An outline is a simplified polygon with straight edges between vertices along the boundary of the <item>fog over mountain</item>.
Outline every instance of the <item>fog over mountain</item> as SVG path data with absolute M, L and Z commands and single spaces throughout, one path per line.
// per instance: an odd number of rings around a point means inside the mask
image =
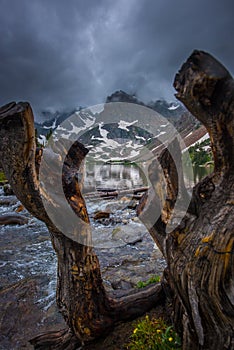
M 77 135 L 79 127 L 83 133 L 86 133 L 86 139 L 79 138 L 81 142 L 88 145 L 92 137 L 96 137 L 99 132 L 98 129 L 103 128 L 103 123 L 99 121 L 96 125 L 93 125 L 99 112 L 102 112 L 111 102 L 112 108 L 105 114 L 113 113 L 114 108 L 113 103 L 119 102 L 122 103 L 121 109 L 125 103 L 125 112 L 129 109 L 128 104 L 139 105 L 139 112 L 142 113 L 140 119 L 142 119 L 145 112 L 140 108 L 143 107 L 156 112 L 155 117 L 158 115 L 164 120 L 159 124 L 159 129 L 167 125 L 166 119 L 176 128 L 178 132 L 182 133 L 184 136 L 198 128 L 200 124 L 195 117 L 191 115 L 181 103 L 177 102 L 168 102 L 164 100 L 151 101 L 150 103 L 146 104 L 139 100 L 135 95 L 131 95 L 121 90 L 118 90 L 108 96 L 105 101 L 106 104 L 101 104 L 97 106 L 98 108 L 91 109 L 73 108 L 72 110 L 51 112 L 47 111 L 42 111 L 39 115 L 41 120 L 45 120 L 42 122 L 35 122 L 35 127 L 37 131 L 37 135 L 38 141 L 42 144 L 46 144 L 46 140 L 51 136 L 51 133 L 60 130 L 59 133 L 63 132 L 70 129 L 70 124 L 75 123 Z M 105 125 L 104 127 L 108 132 L 109 136 L 105 135 L 105 139 L 112 139 L 116 131 L 116 125 Z M 125 125 L 126 120 L 121 122 L 119 128 L 128 131 Z M 132 125 L 133 124 L 127 122 L 127 126 Z M 147 141 L 147 137 L 144 136 L 144 140 Z M 73 130 L 74 126 L 71 127 Z
M 0 0 L 1 9 L 0 14 L 1 31 L 0 42 L 0 79 L 1 83 L 0 98 L 1 105 L 13 100 L 25 100 L 30 101 L 37 117 L 42 109 L 53 111 L 65 108 L 72 108 L 91 105 L 104 102 L 107 95 L 121 89 L 131 94 L 135 94 L 145 102 L 159 99 L 174 100 L 172 83 L 175 75 L 182 63 L 195 48 L 207 51 L 216 56 L 233 74 L 234 70 L 234 47 L 231 42 L 234 32 L 233 10 L 234 4 L 232 0 L 203 0 L 191 1 L 179 0 L 175 1 L 163 0 L 117 0 L 71 0 L 67 1 L 59 0 Z

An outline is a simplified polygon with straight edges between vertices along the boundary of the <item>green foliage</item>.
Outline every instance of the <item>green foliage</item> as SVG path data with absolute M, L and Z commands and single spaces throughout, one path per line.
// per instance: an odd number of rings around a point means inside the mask
M 208 162 L 212 160 L 212 155 L 211 151 L 208 151 L 204 149 L 205 146 L 209 146 L 210 145 L 210 141 L 211 140 L 207 139 L 200 143 L 196 143 L 193 147 L 192 145 L 188 150 L 191 160 L 192 164 L 197 165 L 203 165 Z
M 1 181 L 6 181 L 7 180 L 5 176 L 4 172 L 0 172 L 0 181 L 3 182 Z
M 131 335 L 129 344 L 127 344 L 127 350 L 166 350 L 181 349 L 181 342 L 180 338 L 177 333 L 173 330 L 172 326 L 166 325 L 164 321 L 160 318 L 161 319 L 150 318 L 147 316 L 143 320 L 138 323 L 133 331 L 132 335 Z
M 144 283 L 143 281 L 139 281 L 137 284 L 137 288 L 143 288 L 149 285 L 149 284 L 156 283 L 160 282 L 160 276 L 156 275 L 152 276 L 146 281 Z
M 40 148 L 44 148 L 45 146 L 45 145 L 40 143 L 38 137 L 38 132 L 36 128 L 35 130 L 35 134 L 36 146 Z M 53 132 L 52 127 L 46 135 L 45 136 L 47 142 L 50 138 Z
M 46 140 L 48 141 L 51 136 L 53 132 L 52 127 L 46 135 Z

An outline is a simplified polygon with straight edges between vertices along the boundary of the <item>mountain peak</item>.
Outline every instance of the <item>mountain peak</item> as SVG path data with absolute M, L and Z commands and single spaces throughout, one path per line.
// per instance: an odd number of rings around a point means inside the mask
M 129 94 L 122 90 L 118 90 L 114 92 L 114 93 L 107 97 L 106 102 L 106 103 L 115 102 L 120 102 L 133 103 L 137 104 L 144 105 L 144 103 L 138 100 L 135 94 Z

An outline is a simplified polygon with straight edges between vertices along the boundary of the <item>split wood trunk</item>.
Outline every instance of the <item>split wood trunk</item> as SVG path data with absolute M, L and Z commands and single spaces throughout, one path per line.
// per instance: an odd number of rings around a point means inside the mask
M 168 262 L 168 279 L 174 294 L 174 325 L 182 323 L 183 333 L 183 349 L 234 349 L 234 225 L 234 87 L 234 81 L 227 70 L 209 54 L 199 51 L 194 51 L 175 78 L 174 86 L 177 92 L 176 96 L 207 129 L 210 136 L 214 160 L 214 173 L 203 180 L 194 188 L 188 215 L 184 219 L 182 223 L 166 240 L 165 254 Z
M 24 205 L 26 209 L 39 219 L 45 222 L 50 232 L 52 243 L 57 255 L 58 266 L 57 277 L 57 305 L 69 328 L 60 332 L 41 335 L 31 341 L 37 349 L 76 349 L 78 345 L 91 341 L 107 333 L 117 322 L 135 318 L 150 309 L 158 301 L 162 301 L 164 294 L 160 285 L 150 286 L 144 290 L 138 291 L 125 297 L 107 295 L 103 285 L 98 258 L 91 245 L 91 240 L 87 210 L 76 175 L 87 152 L 86 148 L 78 142 L 74 143 L 66 156 L 63 168 L 62 179 L 65 196 L 67 201 L 73 210 L 81 220 L 78 226 L 73 228 L 68 219 L 67 225 L 70 229 L 71 239 L 56 227 L 48 215 L 44 205 L 46 201 L 51 204 L 50 212 L 54 210 L 66 223 L 66 216 L 67 212 L 65 203 L 59 198 L 55 204 L 40 184 L 38 178 L 38 165 L 41 161 L 42 152 L 36 150 L 33 115 L 32 110 L 29 103 L 9 103 L 0 109 L 0 157 L 3 161 L 4 171 L 17 197 Z M 54 167 L 49 166 L 48 171 L 48 176 L 52 188 L 56 187 L 54 182 L 57 178 L 53 172 Z M 51 163 L 56 163 L 60 158 L 55 155 L 51 159 Z M 51 164 L 44 164 L 44 173 L 47 171 L 46 167 Z M 77 243 L 81 240 L 86 244 Z M 63 148 L 60 143 L 59 147 Z

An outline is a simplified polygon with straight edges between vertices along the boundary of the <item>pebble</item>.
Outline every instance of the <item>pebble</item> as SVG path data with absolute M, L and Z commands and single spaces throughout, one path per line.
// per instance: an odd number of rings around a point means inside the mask
M 133 216 L 132 221 L 136 222 L 140 222 L 139 218 L 138 217 L 134 217 Z

